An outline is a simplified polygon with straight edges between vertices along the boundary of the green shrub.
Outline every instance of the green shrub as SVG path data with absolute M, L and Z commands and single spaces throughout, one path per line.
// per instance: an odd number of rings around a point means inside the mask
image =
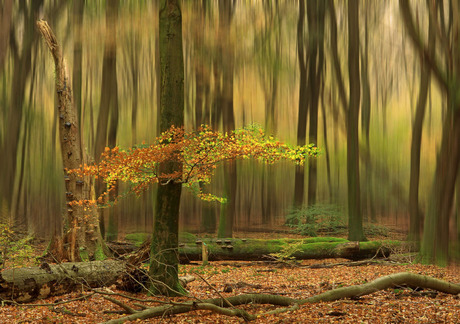
M 292 209 L 287 216 L 286 221 L 287 226 L 292 227 L 296 233 L 308 236 L 316 236 L 320 233 L 335 234 L 340 234 L 346 230 L 346 226 L 341 212 L 336 205 L 327 205 L 319 204 L 317 205 L 309 206 L 299 209 Z
M 9 267 L 18 267 L 25 266 L 30 259 L 34 258 L 32 245 L 31 244 L 33 238 L 29 236 L 23 237 L 14 232 L 9 225 L 10 224 L 0 223 L 0 254 L 1 252 L 0 261 L 2 268 Z

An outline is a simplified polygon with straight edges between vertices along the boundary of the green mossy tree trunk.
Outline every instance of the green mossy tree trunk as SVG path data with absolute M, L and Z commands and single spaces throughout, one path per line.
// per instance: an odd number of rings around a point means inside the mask
M 178 126 L 183 126 L 184 122 L 184 71 L 182 37 L 182 20 L 180 4 L 178 0 L 162 0 L 160 4 L 159 18 L 160 78 L 160 132 L 169 129 L 171 125 Z M 152 293 L 172 296 L 182 294 L 184 291 L 179 282 L 178 275 L 178 231 L 179 209 L 182 184 L 171 182 L 166 179 L 161 179 L 158 189 L 151 249 L 151 255 L 149 273 L 152 279 L 152 283 L 150 287 Z M 183 165 L 173 162 L 159 164 L 160 174 L 166 174 L 181 170 Z

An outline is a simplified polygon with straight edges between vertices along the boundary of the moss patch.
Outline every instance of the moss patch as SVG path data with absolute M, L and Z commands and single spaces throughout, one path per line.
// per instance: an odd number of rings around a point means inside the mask
M 149 238 L 150 234 L 148 233 L 138 232 L 140 233 L 134 233 L 126 234 L 125 239 L 126 240 L 132 242 L 137 246 L 139 246 Z

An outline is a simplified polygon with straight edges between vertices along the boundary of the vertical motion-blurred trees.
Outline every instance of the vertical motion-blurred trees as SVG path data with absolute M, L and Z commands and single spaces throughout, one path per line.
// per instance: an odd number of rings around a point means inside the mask
M 408 33 L 416 50 L 422 59 L 422 64 L 428 67 L 438 83 L 447 99 L 443 121 L 441 143 L 437 155 L 435 172 L 425 219 L 420 254 L 421 261 L 427 263 L 447 264 L 449 257 L 449 224 L 453 214 L 455 186 L 458 174 L 460 159 L 460 87 L 459 83 L 460 75 L 460 25 L 459 21 L 460 15 L 459 8 L 460 4 L 458 0 L 450 0 L 445 7 L 443 2 L 426 1 L 426 11 L 436 31 L 436 42 L 441 45 L 439 51 L 435 52 L 429 48 L 434 45 L 425 41 L 419 28 L 415 22 L 409 0 L 399 0 L 400 10 Z

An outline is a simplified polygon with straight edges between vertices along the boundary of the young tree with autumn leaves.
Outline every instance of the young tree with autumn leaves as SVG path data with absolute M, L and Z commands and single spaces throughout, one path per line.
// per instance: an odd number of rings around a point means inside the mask
M 210 183 L 215 170 L 221 162 L 239 159 L 252 159 L 271 164 L 281 160 L 286 160 L 302 166 L 307 157 L 317 155 L 318 150 L 313 144 L 302 146 L 291 146 L 280 142 L 265 133 L 260 127 L 254 125 L 227 133 L 217 132 L 204 125 L 195 131 L 188 132 L 182 127 L 172 126 L 164 132 L 149 146 L 142 146 L 122 151 L 117 147 L 113 149 L 106 148 L 99 164 L 87 165 L 81 170 L 73 170 L 84 177 L 90 175 L 100 177 L 108 184 L 109 191 L 119 181 L 131 184 L 130 191 L 137 194 L 141 193 L 153 183 L 159 184 L 151 251 L 150 275 L 154 283 L 153 292 L 170 295 L 178 295 L 182 290 L 177 279 L 178 253 L 178 227 L 180 195 L 183 186 L 192 191 L 202 200 L 225 202 L 226 199 L 214 194 L 202 192 L 200 185 Z M 104 201 L 100 196 L 100 204 Z M 105 192 L 106 195 L 110 196 L 110 192 Z

